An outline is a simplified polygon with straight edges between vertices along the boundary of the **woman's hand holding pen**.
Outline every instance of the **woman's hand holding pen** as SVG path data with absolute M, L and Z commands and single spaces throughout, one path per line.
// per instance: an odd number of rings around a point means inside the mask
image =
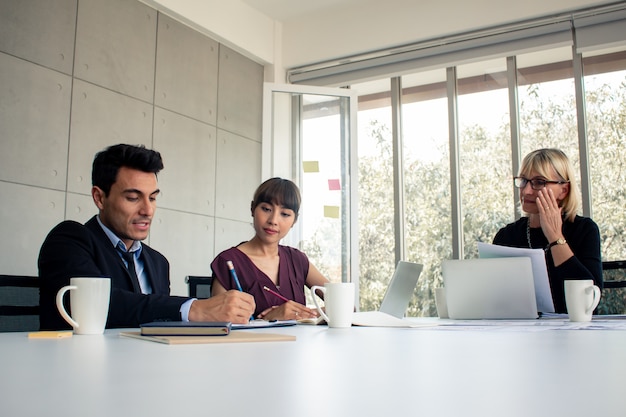
M 256 318 L 270 321 L 271 320 L 297 320 L 301 319 L 314 318 L 318 316 L 318 312 L 294 301 L 289 300 L 280 305 L 271 307 L 265 310 L 258 315 Z
M 199 299 L 194 301 L 191 305 L 189 316 L 189 321 L 215 321 L 230 322 L 240 324 L 248 323 L 252 314 L 254 313 L 256 306 L 254 299 L 250 294 L 234 290 L 231 290 L 206 299 Z

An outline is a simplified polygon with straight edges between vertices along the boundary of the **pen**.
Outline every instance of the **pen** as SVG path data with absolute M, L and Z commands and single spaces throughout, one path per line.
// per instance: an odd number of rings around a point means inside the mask
M 232 261 L 228 261 L 226 262 L 230 272 L 231 276 L 233 279 L 238 290 L 241 292 L 243 291 L 241 286 L 233 264 Z
M 282 300 L 286 302 L 290 300 L 278 293 L 274 291 L 266 286 L 264 286 L 263 289 L 269 292 Z
M 231 275 L 233 279 L 238 290 L 238 291 L 243 292 L 242 288 L 235 270 L 232 261 L 226 261 L 227 265 L 229 269 Z M 250 318 L 251 322 L 252 321 L 254 320 L 254 316 L 253 314 Z

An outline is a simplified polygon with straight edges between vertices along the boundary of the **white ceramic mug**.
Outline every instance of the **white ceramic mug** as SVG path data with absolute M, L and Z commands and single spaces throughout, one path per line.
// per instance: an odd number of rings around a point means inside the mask
M 589 279 L 583 280 L 564 280 L 564 286 L 566 305 L 570 321 L 577 322 L 586 322 L 591 320 L 594 309 L 597 307 L 601 297 L 601 292 L 598 286 L 594 285 L 593 280 Z
M 355 289 L 353 283 L 326 283 L 324 287 L 318 286 L 311 287 L 314 302 L 320 315 L 325 319 L 329 327 L 336 328 L 344 328 L 351 327 L 354 309 Z M 324 294 L 325 313 L 322 309 L 315 296 L 316 290 L 321 290 Z
M 439 318 L 445 319 L 449 318 L 447 307 L 446 293 L 444 287 L 439 287 L 435 289 L 435 300 L 437 312 Z
M 80 277 L 75 277 L 70 279 L 70 285 L 62 287 L 57 293 L 56 302 L 57 308 L 62 317 L 73 327 L 75 333 L 84 335 L 103 334 L 108 314 L 110 295 L 110 278 Z M 66 291 L 71 291 L 70 296 L 70 302 L 72 317 L 68 314 L 63 305 L 63 297 Z

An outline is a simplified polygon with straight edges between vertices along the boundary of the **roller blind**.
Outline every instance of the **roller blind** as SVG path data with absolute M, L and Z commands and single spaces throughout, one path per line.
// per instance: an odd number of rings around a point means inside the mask
M 590 16 L 574 19 L 576 43 L 577 52 L 582 53 L 599 49 L 617 47 L 626 45 L 626 10 L 620 10 L 607 13 L 602 13 Z
M 289 71 L 289 82 L 325 86 L 339 86 L 360 81 L 400 75 L 409 72 L 440 68 L 531 51 L 540 48 L 572 45 L 571 22 L 558 22 L 527 28 L 512 30 L 502 33 L 482 35 L 476 33 L 473 38 L 456 40 L 452 39 L 443 41 L 439 44 L 417 45 L 406 47 L 399 51 L 391 51 L 372 58 L 355 59 L 334 64 L 325 67 L 296 69 Z

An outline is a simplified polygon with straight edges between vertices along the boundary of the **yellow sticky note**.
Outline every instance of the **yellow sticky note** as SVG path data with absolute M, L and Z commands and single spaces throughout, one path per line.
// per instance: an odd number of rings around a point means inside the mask
M 339 218 L 340 216 L 340 210 L 339 206 L 324 206 L 324 217 L 331 218 Z
M 304 161 L 302 162 L 303 166 L 303 171 L 306 173 L 314 173 L 319 172 L 319 161 Z
M 28 338 L 53 339 L 64 338 L 68 337 L 72 337 L 73 333 L 72 331 L 41 331 L 39 332 L 33 332 L 28 334 Z

